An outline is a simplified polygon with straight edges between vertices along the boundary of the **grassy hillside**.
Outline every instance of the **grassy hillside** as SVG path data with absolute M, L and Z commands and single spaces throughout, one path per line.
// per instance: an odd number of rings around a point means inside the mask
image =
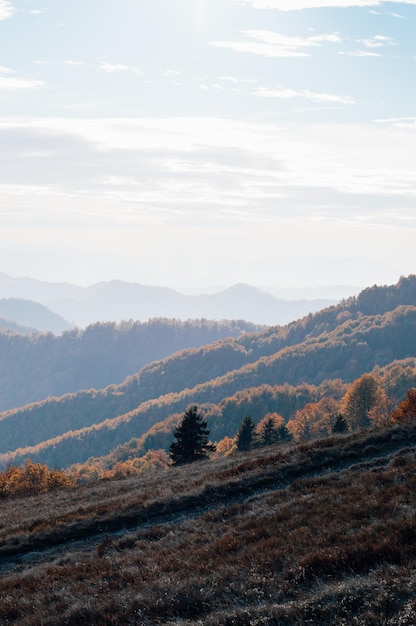
M 17 626 L 76 625 L 171 625 L 245 626 L 263 624 L 328 626 L 328 624 L 388 626 L 410 626 L 416 622 L 415 582 L 416 430 L 415 425 L 376 432 L 334 437 L 306 444 L 281 446 L 146 474 L 132 479 L 104 481 L 74 489 L 3 501 L 0 534 L 0 622 Z
M 220 321 L 198 320 L 183 322 L 177 320 L 153 319 L 146 323 L 133 322 L 94 324 L 83 330 L 76 329 L 57 336 L 50 334 L 19 335 L 0 331 L 0 410 L 3 411 L 47 398 L 92 388 L 100 389 L 110 384 L 121 383 L 129 375 L 136 373 L 146 364 L 187 348 L 193 348 L 229 337 L 238 337 L 245 332 L 253 332 L 258 327 L 245 321 Z

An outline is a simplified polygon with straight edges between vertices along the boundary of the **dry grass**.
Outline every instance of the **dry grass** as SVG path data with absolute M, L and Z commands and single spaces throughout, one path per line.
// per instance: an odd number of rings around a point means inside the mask
M 416 428 L 396 428 L 385 432 L 334 438 L 310 444 L 267 449 L 119 481 L 106 481 L 68 491 L 3 502 L 0 526 L 0 555 L 3 559 L 0 583 L 0 623 L 25 626 L 163 624 L 198 624 L 212 626 L 275 625 L 365 625 L 408 626 L 416 624 L 416 451 Z

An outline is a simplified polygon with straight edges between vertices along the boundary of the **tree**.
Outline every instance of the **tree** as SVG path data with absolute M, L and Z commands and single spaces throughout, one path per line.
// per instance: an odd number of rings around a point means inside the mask
M 352 430 L 359 428 L 367 428 L 371 426 L 370 415 L 371 409 L 376 406 L 380 398 L 381 390 L 379 383 L 371 374 L 365 374 L 351 384 L 343 399 L 344 414 L 348 424 Z
M 314 438 L 326 436 L 332 432 L 332 428 L 339 410 L 339 402 L 333 398 L 329 397 L 323 397 L 317 402 L 307 404 L 296 412 L 292 419 L 288 423 L 288 427 L 297 441 L 307 441 Z
M 337 434 L 342 434 L 347 432 L 348 430 L 348 425 L 345 419 L 341 413 L 339 413 L 335 419 L 335 420 L 332 426 L 332 433 Z
M 277 413 L 268 413 L 261 421 L 256 428 L 257 440 L 258 444 L 262 447 L 271 445 L 287 439 L 291 435 L 285 426 L 283 417 Z
M 384 390 L 382 390 L 379 399 L 377 403 L 369 412 L 369 417 L 374 428 L 384 428 L 392 423 L 392 413 L 394 409 L 395 403 L 393 399 L 386 394 Z
M 393 422 L 406 423 L 412 422 L 416 420 L 416 388 L 410 388 L 406 393 L 406 397 L 392 413 L 391 417 Z
M 262 425 L 259 434 L 259 446 L 270 446 L 278 441 L 278 431 L 274 421 L 272 417 L 267 417 L 267 418 Z
M 235 438 L 233 438 L 226 436 L 216 444 L 216 451 L 215 458 L 226 457 L 233 453 L 236 449 L 236 445 Z
M 236 443 L 238 451 L 246 451 L 250 450 L 253 444 L 255 424 L 250 415 L 248 415 L 243 418 L 236 435 Z
M 277 429 L 278 441 L 283 443 L 284 442 L 289 442 L 293 440 L 293 436 L 291 432 L 288 430 L 287 426 L 283 422 Z
M 292 419 L 288 423 L 288 427 L 296 441 L 307 441 L 311 439 L 312 435 L 312 426 L 317 416 L 317 403 L 309 403 L 297 411 Z
M 196 406 L 192 406 L 185 411 L 181 424 L 174 430 L 175 441 L 171 443 L 169 451 L 170 458 L 173 465 L 181 465 L 204 459 L 210 453 L 215 451 L 216 446 L 208 441 L 209 430 L 207 428 L 207 423 L 199 412 Z

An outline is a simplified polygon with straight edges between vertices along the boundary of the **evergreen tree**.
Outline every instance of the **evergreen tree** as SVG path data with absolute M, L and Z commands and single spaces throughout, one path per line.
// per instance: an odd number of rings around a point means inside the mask
M 277 429 L 277 433 L 278 441 L 283 443 L 284 442 L 288 442 L 293 440 L 293 436 L 291 432 L 287 428 L 286 424 L 281 424 Z
M 243 419 L 237 432 L 236 437 L 236 443 L 238 451 L 247 451 L 251 449 L 253 445 L 254 434 L 255 424 L 250 415 L 246 415 Z
M 274 444 L 287 442 L 293 439 L 292 435 L 284 422 L 284 418 L 280 414 L 273 412 L 274 413 L 269 413 L 261 420 L 256 429 L 255 434 L 255 444 L 261 447 L 273 445 Z
M 348 425 L 345 419 L 341 413 L 339 413 L 336 418 L 333 424 L 332 429 L 332 433 L 336 434 L 340 434 L 344 433 L 348 431 Z
M 259 446 L 267 446 L 271 445 L 275 443 L 279 440 L 279 427 L 276 426 L 275 421 L 272 417 L 268 417 L 264 422 L 261 427 L 259 435 Z
M 169 451 L 170 458 L 173 465 L 181 465 L 204 459 L 210 452 L 214 452 L 216 448 L 214 444 L 210 443 L 208 439 L 209 431 L 207 428 L 207 423 L 199 412 L 196 406 L 192 406 L 185 411 L 181 424 L 174 430 L 175 441 L 171 443 Z

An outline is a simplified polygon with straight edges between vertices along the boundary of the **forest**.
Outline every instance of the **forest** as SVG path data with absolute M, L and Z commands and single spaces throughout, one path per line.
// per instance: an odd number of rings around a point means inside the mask
M 198 347 L 228 337 L 239 337 L 242 333 L 255 331 L 259 326 L 241 320 L 229 321 L 190 320 L 185 322 L 160 318 L 155 318 L 143 323 L 131 320 L 116 324 L 112 322 L 91 324 L 87 328 L 68 330 L 60 334 L 32 332 L 20 333 L 17 325 L 9 332 L 0 331 L 0 410 L 6 410 L 50 397 L 55 397 L 85 389 L 95 388 L 99 389 L 108 385 L 120 383 L 129 375 L 135 373 L 146 364 L 181 350 Z M 7 322 L 9 329 L 12 322 Z
M 328 432 L 331 412 L 340 410 L 349 386 L 366 374 L 371 374 L 376 381 L 383 403 L 395 406 L 404 398 L 408 389 L 416 384 L 416 276 L 401 277 L 396 285 L 369 288 L 352 298 L 284 326 L 267 327 L 256 331 L 245 323 L 212 324 L 213 333 L 225 332 L 227 336 L 199 346 L 177 351 L 174 338 L 192 335 L 207 336 L 211 324 L 204 322 L 197 328 L 194 323 L 169 323 L 156 319 L 147 325 L 128 323 L 122 327 L 110 324 L 92 326 L 75 341 L 75 332 L 65 333 L 58 342 L 53 336 L 39 336 L 37 340 L 41 345 L 52 344 L 55 349 L 45 354 L 54 354 L 84 381 L 93 366 L 87 357 L 84 371 L 71 358 L 75 345 L 92 346 L 90 352 L 99 367 L 136 357 L 152 335 L 172 353 L 146 364 L 121 382 L 74 391 L 7 410 L 0 414 L 0 462 L 4 468 L 10 463 L 19 464 L 28 458 L 56 469 L 76 467 L 78 472 L 107 471 L 117 464 L 168 450 L 174 429 L 182 413 L 192 404 L 200 406 L 208 422 L 212 439 L 217 442 L 234 437 L 242 418 L 249 413 L 257 423 L 270 413 L 277 413 L 300 439 L 302 428 L 298 425 L 306 419 L 308 430 L 314 436 Z M 36 386 L 30 376 L 50 378 L 41 361 L 29 361 L 20 383 L 27 379 L 27 387 Z M 26 345 L 18 334 L 6 334 L 5 343 L 11 339 L 18 345 Z M 64 372 L 56 366 L 55 371 L 64 378 Z M 70 348 L 66 359 L 65 340 Z

